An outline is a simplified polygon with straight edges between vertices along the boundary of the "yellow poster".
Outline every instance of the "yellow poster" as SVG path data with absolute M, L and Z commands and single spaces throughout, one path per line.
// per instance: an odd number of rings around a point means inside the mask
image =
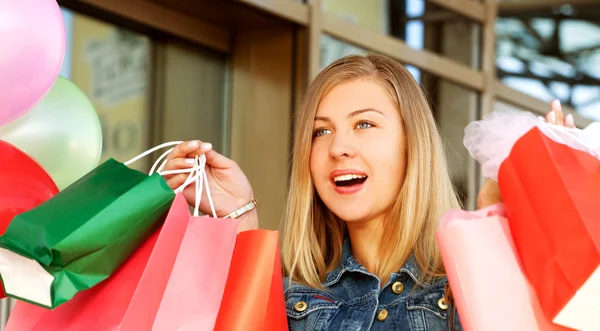
M 115 26 L 75 13 L 72 25 L 72 54 L 71 79 L 90 99 L 99 115 L 102 124 L 103 142 L 102 163 L 109 158 L 124 162 L 148 149 L 149 111 L 148 95 L 149 77 L 148 71 L 149 59 L 149 39 L 145 36 L 120 29 Z M 133 163 L 130 167 L 145 171 L 148 166 L 148 158 Z

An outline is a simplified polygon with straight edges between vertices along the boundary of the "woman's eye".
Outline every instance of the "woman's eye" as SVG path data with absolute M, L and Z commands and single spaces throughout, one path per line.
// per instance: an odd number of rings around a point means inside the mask
M 313 136 L 314 137 L 322 136 L 326 134 L 330 133 L 330 130 L 326 129 L 318 129 L 314 131 Z
M 369 128 L 373 126 L 371 123 L 367 122 L 360 122 L 357 124 L 357 128 L 361 129 L 365 129 Z

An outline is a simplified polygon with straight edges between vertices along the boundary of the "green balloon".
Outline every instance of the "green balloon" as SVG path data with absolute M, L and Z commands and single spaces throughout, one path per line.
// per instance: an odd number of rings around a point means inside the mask
M 28 112 L 16 120 L 0 127 L 0 139 L 8 142 L 23 150 L 42 165 L 60 189 L 63 189 L 99 165 L 102 148 L 102 134 L 100 120 L 92 104 L 85 94 L 75 84 L 60 75 L 46 96 Z

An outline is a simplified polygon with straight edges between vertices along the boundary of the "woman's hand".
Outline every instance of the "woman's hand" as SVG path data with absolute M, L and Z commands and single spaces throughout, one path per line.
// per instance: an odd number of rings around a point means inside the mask
M 502 202 L 502 199 L 498 183 L 488 178 L 480 190 L 477 200 L 477 208 L 480 209 Z M 554 100 L 551 104 L 550 112 L 546 114 L 545 118 L 548 123 L 574 128 L 575 129 L 574 120 L 571 114 L 564 116 L 559 100 Z
M 194 166 L 196 156 L 204 154 L 206 158 L 206 165 L 205 169 L 212 199 L 218 217 L 223 217 L 236 210 L 254 199 L 253 190 L 248 180 L 236 162 L 214 151 L 210 143 L 203 143 L 195 139 L 178 144 L 167 157 L 168 161 L 163 171 L 170 170 L 187 169 Z M 240 231 L 258 228 L 258 221 L 256 208 L 240 217 Z M 174 190 L 183 185 L 189 174 L 185 173 L 173 175 L 164 175 L 168 185 Z M 183 190 L 183 194 L 190 205 L 194 206 L 196 197 L 195 186 L 193 183 Z M 202 213 L 212 216 L 208 199 L 204 188 L 199 208 Z

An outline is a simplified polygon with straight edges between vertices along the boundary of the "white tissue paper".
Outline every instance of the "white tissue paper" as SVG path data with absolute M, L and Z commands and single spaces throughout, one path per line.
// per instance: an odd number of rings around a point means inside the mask
M 551 139 L 558 143 L 565 144 L 572 148 L 587 152 L 600 160 L 600 122 L 594 122 L 584 129 L 570 128 L 547 123 L 544 118 L 536 116 L 529 112 L 511 111 L 497 111 L 488 115 L 481 120 L 470 123 L 465 129 L 465 134 L 463 142 L 472 157 L 478 161 L 481 166 L 483 176 L 497 181 L 499 167 L 509 155 L 513 146 L 518 139 L 535 127 Z

